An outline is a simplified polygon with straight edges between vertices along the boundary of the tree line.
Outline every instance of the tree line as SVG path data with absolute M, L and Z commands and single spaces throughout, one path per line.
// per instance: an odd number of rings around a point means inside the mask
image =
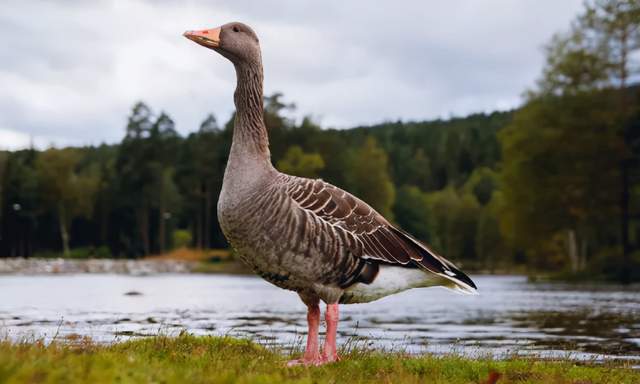
M 280 171 L 307 177 L 319 177 L 358 195 L 395 223 L 425 241 L 444 255 L 472 267 L 494 270 L 519 265 L 555 271 L 614 276 L 627 281 L 640 278 L 640 252 L 636 251 L 640 234 L 640 119 L 637 57 L 640 52 L 640 5 L 630 0 L 586 1 L 584 9 L 567 31 L 557 34 L 546 47 L 547 62 L 535 87 L 527 91 L 524 105 L 518 110 L 423 122 L 390 122 L 341 130 L 323 129 L 308 117 L 299 122 L 286 118 L 286 111 L 295 108 L 278 93 L 265 97 L 265 122 L 269 131 L 272 159 Z M 140 102 L 132 107 L 121 143 L 92 147 L 0 152 L 0 256 L 31 256 L 53 251 L 71 255 L 81 249 L 95 256 L 135 257 L 164 252 L 173 247 L 223 248 L 227 246 L 216 220 L 216 205 L 232 136 L 233 116 L 221 125 L 213 114 L 206 116 L 198 129 L 185 137 L 178 134 L 171 117 Z
M 216 221 L 216 205 L 232 137 L 233 117 L 220 126 L 213 114 L 206 117 L 197 131 L 183 138 L 178 134 L 169 115 L 163 112 L 155 113 L 143 102 L 133 105 L 124 136 L 120 144 L 78 148 L 52 148 L 42 151 L 30 149 L 2 153 L 2 239 L 0 244 L 3 256 L 32 255 L 41 251 L 54 250 L 69 254 L 72 249 L 82 247 L 106 247 L 114 257 L 134 257 L 164 252 L 187 234 L 188 245 L 200 248 L 221 248 L 227 246 Z M 272 159 L 278 169 L 296 175 L 325 179 L 360 196 L 401 226 L 436 244 L 442 243 L 446 250 L 455 242 L 446 231 L 437 232 L 435 218 L 428 212 L 444 205 L 467 201 L 473 211 L 488 203 L 497 185 L 496 167 L 500 156 L 496 133 L 512 116 L 511 112 L 477 115 L 453 120 L 416 123 L 397 122 L 344 130 L 323 129 L 307 117 L 298 123 L 284 117 L 284 109 L 293 107 L 284 103 L 280 93 L 265 98 L 265 118 L 270 135 Z M 475 227 L 471 226 L 462 235 L 472 249 L 476 238 Z M 455 215 L 443 207 L 440 227 L 445 228 L 444 220 Z M 475 215 L 461 210 L 460 217 Z

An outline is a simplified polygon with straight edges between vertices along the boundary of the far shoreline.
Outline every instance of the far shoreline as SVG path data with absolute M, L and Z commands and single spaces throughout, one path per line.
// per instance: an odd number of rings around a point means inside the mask
M 179 248 L 162 255 L 153 255 L 141 258 L 85 257 L 65 257 L 60 253 L 45 253 L 46 257 L 37 256 L 27 257 L 0 257 L 0 276 L 15 275 L 31 276 L 42 275 L 101 274 L 117 274 L 137 276 L 160 274 L 221 274 L 254 276 L 253 271 L 237 258 L 232 251 L 224 249 L 211 249 L 203 250 L 187 248 Z M 590 273 L 580 273 L 574 274 L 567 271 L 531 271 L 522 266 L 490 269 L 486 268 L 476 269 L 468 265 L 460 264 L 470 275 L 481 276 L 526 276 L 529 283 L 544 283 L 606 285 L 623 285 L 618 281 L 607 276 Z M 640 283 L 633 283 L 626 286 L 632 289 L 640 287 Z

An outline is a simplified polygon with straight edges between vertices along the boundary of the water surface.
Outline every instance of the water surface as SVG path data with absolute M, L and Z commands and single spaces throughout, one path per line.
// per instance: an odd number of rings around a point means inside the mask
M 340 343 L 355 342 L 373 347 L 411 352 L 457 353 L 470 356 L 487 355 L 502 357 L 514 354 L 532 354 L 544 357 L 559 357 L 586 360 L 619 359 L 640 360 L 640 289 L 615 286 L 587 286 L 559 284 L 530 284 L 521 276 L 475 276 L 474 280 L 480 288 L 480 296 L 465 296 L 439 288 L 412 290 L 371 303 L 341 306 Z M 86 335 L 99 342 L 111 342 L 161 333 L 174 334 L 184 330 L 194 334 L 233 335 L 284 346 L 299 345 L 306 331 L 306 309 L 294 293 L 279 289 L 256 277 L 181 274 L 144 276 L 94 275 L 0 276 L 0 332 L 15 341 L 27 338 L 62 339 Z

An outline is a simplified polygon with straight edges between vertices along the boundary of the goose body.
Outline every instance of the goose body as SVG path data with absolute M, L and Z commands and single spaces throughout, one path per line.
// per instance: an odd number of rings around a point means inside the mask
M 335 340 L 338 318 L 338 304 L 364 303 L 412 288 L 442 286 L 466 293 L 475 293 L 476 287 L 471 279 L 450 262 L 407 233 L 394 226 L 365 202 L 345 191 L 320 179 L 309 179 L 283 174 L 272 166 L 266 129 L 263 118 L 262 64 L 258 39 L 252 29 L 242 23 L 231 23 L 209 30 L 185 32 L 185 36 L 199 44 L 217 51 L 232 61 L 236 68 L 237 86 L 234 98 L 236 109 L 233 138 L 217 209 L 220 225 L 226 237 L 241 259 L 260 276 L 276 286 L 297 292 L 308 308 L 309 333 L 304 357 L 295 363 L 318 364 L 337 360 Z M 322 354 L 318 350 L 319 300 L 327 303 L 327 335 Z
M 282 174 L 271 168 L 251 187 L 246 191 L 247 195 L 234 193 L 232 188 L 223 187 L 218 205 L 219 222 L 227 238 L 242 259 L 261 277 L 279 287 L 295 291 L 306 296 L 316 296 L 324 302 L 357 303 L 369 302 L 406 289 L 439 285 L 472 292 L 474 284 L 450 263 L 431 252 L 416 240 L 394 227 L 370 206 L 345 191 L 321 180 L 313 180 Z

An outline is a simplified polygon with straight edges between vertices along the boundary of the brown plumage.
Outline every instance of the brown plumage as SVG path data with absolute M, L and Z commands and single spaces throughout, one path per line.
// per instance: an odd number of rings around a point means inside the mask
M 348 249 L 350 256 L 360 259 L 365 267 L 361 268 L 349 275 L 345 275 L 340 285 L 346 287 L 357 281 L 372 282 L 371 269 L 377 270 L 380 262 L 390 265 L 397 265 L 409 268 L 423 268 L 433 273 L 459 280 L 470 287 L 475 288 L 474 283 L 454 265 L 408 234 L 389 223 L 386 219 L 367 204 L 349 193 L 321 180 L 313 180 L 301 178 L 288 178 L 288 195 L 303 209 L 307 210 L 317 220 L 321 220 L 335 226 L 332 234 L 337 235 L 340 240 L 340 246 Z
M 475 284 L 453 264 L 407 233 L 394 226 L 366 203 L 343 190 L 321 180 L 313 180 L 279 173 L 271 164 L 268 137 L 263 115 L 263 72 L 258 38 L 251 28 L 241 23 L 229 23 L 219 28 L 186 32 L 185 36 L 201 45 L 219 52 L 234 64 L 237 76 L 237 86 L 234 98 L 236 109 L 233 139 L 218 205 L 218 218 L 224 234 L 243 260 L 260 276 L 277 286 L 297 292 L 308 307 L 309 334 L 304 358 L 298 362 L 306 364 L 318 364 L 337 360 L 335 340 L 338 317 L 338 303 L 368 302 L 406 289 L 439 285 L 469 293 L 475 292 Z M 318 352 L 319 300 L 327 303 L 327 336 L 322 355 Z

